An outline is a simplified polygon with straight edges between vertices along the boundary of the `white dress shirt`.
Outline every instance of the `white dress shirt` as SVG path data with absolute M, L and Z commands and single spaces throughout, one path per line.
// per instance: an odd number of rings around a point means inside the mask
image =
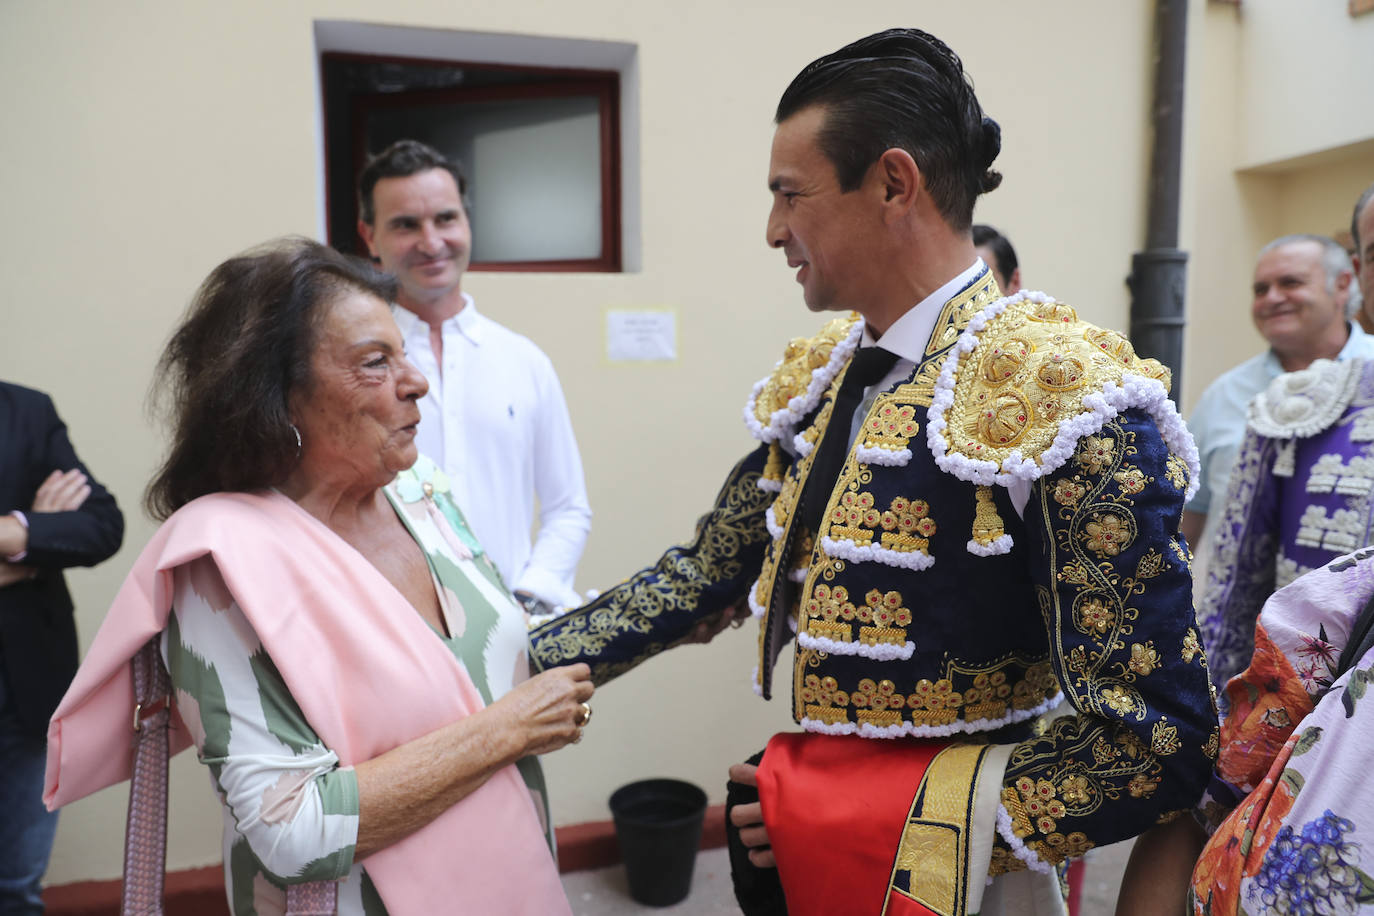
M 910 376 L 924 356 L 930 336 L 945 304 L 988 268 L 980 257 L 970 267 L 935 291 L 898 318 L 876 341 L 866 323 L 860 346 L 878 346 L 899 356 L 897 362 L 883 379 L 866 389 L 864 397 L 854 416 L 850 441 L 856 437 L 859 427 L 877 395 Z M 1030 482 L 1018 479 L 1007 489 L 1018 515 L 1024 516 L 1024 509 L 1030 494 Z M 926 433 L 922 429 L 922 442 Z
M 471 297 L 463 293 L 465 307 L 441 325 L 443 370 L 441 374 L 430 341 L 430 326 L 400 306 L 392 308 L 410 359 L 431 383 L 420 405 L 422 415 L 416 447 L 447 472 L 456 501 L 510 589 L 527 592 L 558 607 L 581 603 L 572 583 L 590 526 L 591 518 L 581 461 L 561 387 L 550 360 L 532 341 L 479 314 Z M 536 497 L 540 510 L 537 539 L 530 544 Z

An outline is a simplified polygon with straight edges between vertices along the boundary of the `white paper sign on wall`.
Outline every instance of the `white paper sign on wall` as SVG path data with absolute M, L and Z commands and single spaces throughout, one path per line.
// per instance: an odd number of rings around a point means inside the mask
M 652 362 L 673 361 L 677 360 L 675 311 L 668 309 L 650 310 L 607 310 L 606 315 L 606 352 L 609 362 Z

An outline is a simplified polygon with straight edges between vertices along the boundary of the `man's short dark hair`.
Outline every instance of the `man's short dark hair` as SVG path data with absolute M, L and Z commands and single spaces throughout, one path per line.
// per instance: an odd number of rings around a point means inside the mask
M 1363 192 L 1357 201 L 1352 215 L 1351 228 L 1351 234 L 1356 254 L 1362 257 L 1361 244 L 1358 223 L 1360 215 L 1365 208 L 1374 198 L 1374 184 L 1370 184 Z
M 974 246 L 978 248 L 987 247 L 991 252 L 996 263 L 992 265 L 1000 276 L 1010 279 L 1019 266 L 1017 255 L 1009 240 L 993 227 L 985 224 L 974 224 L 972 228 L 972 238 Z
M 373 192 L 377 183 L 384 178 L 405 177 L 434 169 L 443 169 L 453 176 L 461 198 L 466 194 L 466 179 L 459 165 L 431 146 L 415 140 L 404 139 L 395 142 L 379 153 L 369 158 L 360 174 L 358 185 L 360 219 L 369 226 L 374 223 L 375 215 Z
M 945 221 L 958 232 L 969 229 L 976 197 L 999 186 L 1002 175 L 989 167 L 1000 150 L 1000 129 L 995 121 L 985 117 L 957 55 L 938 39 L 918 29 L 891 29 L 858 40 L 807 65 L 789 85 L 778 104 L 775 119 L 778 125 L 803 109 L 823 105 L 827 116 L 819 135 L 819 146 L 835 167 L 841 191 L 857 190 L 871 165 L 888 149 L 899 148 L 909 152 L 921 170 L 927 188 Z

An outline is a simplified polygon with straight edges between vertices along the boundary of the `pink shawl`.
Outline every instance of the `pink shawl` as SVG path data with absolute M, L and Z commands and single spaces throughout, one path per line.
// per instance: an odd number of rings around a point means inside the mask
M 282 494 L 234 494 L 203 496 L 179 510 L 155 533 L 121 588 L 74 681 L 51 721 L 44 802 L 52 809 L 129 778 L 133 687 L 129 661 L 143 644 L 167 625 L 174 568 L 209 553 L 312 727 L 345 767 L 356 764 L 482 709 L 484 703 L 464 669 L 399 592 L 361 554 Z M 397 916 L 453 911 L 520 914 L 565 914 L 570 912 L 528 791 L 514 766 L 493 774 L 486 784 L 422 829 L 363 861 L 388 910 Z M 189 736 L 174 716 L 173 753 L 188 747 Z

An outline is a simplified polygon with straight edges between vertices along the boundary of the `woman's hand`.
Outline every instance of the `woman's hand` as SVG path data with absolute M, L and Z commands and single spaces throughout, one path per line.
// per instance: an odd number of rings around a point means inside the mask
M 594 690 L 589 665 L 579 664 L 550 669 L 518 685 L 493 705 L 490 709 L 509 718 L 510 726 L 521 733 L 525 750 L 523 755 L 548 753 L 578 740 L 581 734 L 581 727 L 587 723 L 587 711 L 583 705 L 592 697 Z
M 354 858 L 360 859 L 412 833 L 483 785 L 496 771 L 528 755 L 550 752 L 576 740 L 589 718 L 583 704 L 594 692 L 589 665 L 578 664 L 548 670 L 525 681 L 487 708 L 355 766 L 359 789 L 359 826 Z

